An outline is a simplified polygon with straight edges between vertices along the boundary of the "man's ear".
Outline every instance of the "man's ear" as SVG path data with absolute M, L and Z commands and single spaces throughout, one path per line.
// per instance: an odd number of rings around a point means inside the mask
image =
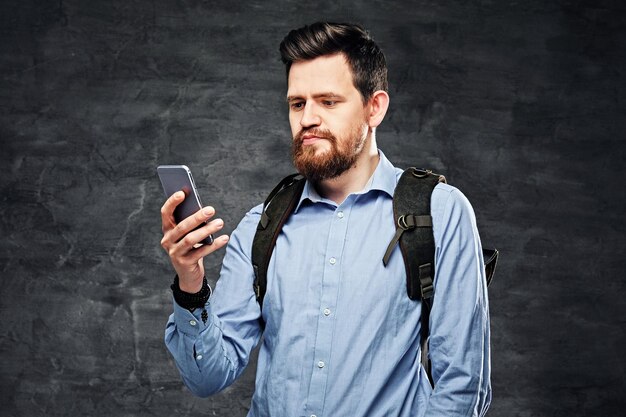
M 374 92 L 368 103 L 368 108 L 369 112 L 368 117 L 368 125 L 372 128 L 374 128 L 381 124 L 386 114 L 389 104 L 390 99 L 388 93 L 382 90 L 379 90 Z

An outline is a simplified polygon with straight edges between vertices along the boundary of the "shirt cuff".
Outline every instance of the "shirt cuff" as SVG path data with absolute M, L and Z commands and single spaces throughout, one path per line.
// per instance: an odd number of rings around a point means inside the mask
M 210 306 L 210 302 L 207 301 L 205 306 L 208 316 L 206 324 L 203 321 L 201 316 L 203 308 L 197 308 L 192 312 L 189 310 L 180 306 L 172 297 L 174 308 L 174 323 L 179 331 L 184 334 L 191 337 L 195 337 L 198 335 L 212 324 L 212 316 Z

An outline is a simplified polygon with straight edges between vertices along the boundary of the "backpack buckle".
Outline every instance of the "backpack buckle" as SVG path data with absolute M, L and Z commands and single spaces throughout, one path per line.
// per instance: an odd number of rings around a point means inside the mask
M 413 176 L 414 176 L 417 178 L 424 178 L 432 174 L 432 170 L 423 169 L 413 168 L 411 172 Z
M 401 215 L 398 219 L 397 223 L 399 228 L 406 231 L 415 227 L 414 225 L 412 226 L 407 223 L 407 215 Z

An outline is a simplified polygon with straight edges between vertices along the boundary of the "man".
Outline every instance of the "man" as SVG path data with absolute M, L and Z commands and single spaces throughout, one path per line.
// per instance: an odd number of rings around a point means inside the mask
M 218 392 L 234 382 L 247 365 L 251 351 L 264 335 L 259 354 L 255 391 L 248 416 L 476 416 L 485 414 L 491 399 L 488 303 L 479 237 L 470 203 L 456 188 L 439 183 L 432 193 L 431 211 L 436 248 L 435 294 L 430 319 L 430 351 L 434 389 L 420 363 L 420 302 L 407 298 L 405 265 L 397 247 L 385 267 L 382 258 L 395 232 L 391 198 L 402 170 L 393 167 L 376 145 L 376 127 L 382 122 L 389 104 L 385 55 L 359 25 L 318 23 L 290 32 L 279 48 L 287 70 L 289 119 L 293 136 L 293 164 L 308 179 L 301 197 L 276 242 L 267 275 L 267 290 L 261 310 L 253 290 L 254 271 L 251 262 L 251 246 L 263 206 L 257 206 L 247 213 L 230 238 L 217 285 L 210 299 L 201 259 L 228 243 L 228 236 L 219 236 L 212 245 L 197 247 L 196 243 L 221 229 L 223 222 L 215 219 L 194 232 L 197 226 L 212 217 L 215 211 L 209 206 L 176 226 L 172 212 L 184 195 L 180 192 L 167 200 L 162 209 L 163 244 L 178 275 L 174 285 L 174 311 L 167 325 L 165 340 L 187 386 L 197 395 L 205 396 Z M 261 314 L 266 324 L 264 330 L 258 321 Z

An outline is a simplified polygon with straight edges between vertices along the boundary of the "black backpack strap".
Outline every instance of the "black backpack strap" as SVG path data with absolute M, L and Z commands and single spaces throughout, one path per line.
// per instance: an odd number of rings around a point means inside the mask
M 264 202 L 263 211 L 254 238 L 252 248 L 252 263 L 255 275 L 254 286 L 257 301 L 262 309 L 267 283 L 267 270 L 277 238 L 284 224 L 295 208 L 304 188 L 305 178 L 298 174 L 292 174 L 281 181 L 272 191 Z M 262 326 L 264 324 L 261 318 Z
M 428 378 L 433 386 L 433 381 L 428 353 L 429 317 L 434 290 L 433 286 L 435 246 L 430 209 L 432 191 L 438 183 L 446 181 L 444 176 L 435 174 L 428 170 L 409 168 L 402 175 L 395 189 L 393 200 L 394 216 L 396 224 L 396 233 L 389 246 L 383 260 L 386 265 L 396 244 L 399 242 L 402 255 L 404 259 L 406 274 L 407 292 L 410 299 L 422 301 L 421 327 L 421 340 L 422 354 L 421 361 L 427 372 Z
M 445 182 L 445 176 L 431 173 L 433 171 L 409 168 L 402 175 L 394 191 L 393 202 L 394 219 L 396 224 L 396 233 L 389 245 L 383 259 L 383 263 L 386 267 L 395 246 L 399 242 L 406 269 L 407 281 L 407 292 L 410 299 L 415 300 L 430 300 L 433 293 L 434 261 L 435 247 L 430 210 L 430 206 L 432 191 L 439 182 Z

